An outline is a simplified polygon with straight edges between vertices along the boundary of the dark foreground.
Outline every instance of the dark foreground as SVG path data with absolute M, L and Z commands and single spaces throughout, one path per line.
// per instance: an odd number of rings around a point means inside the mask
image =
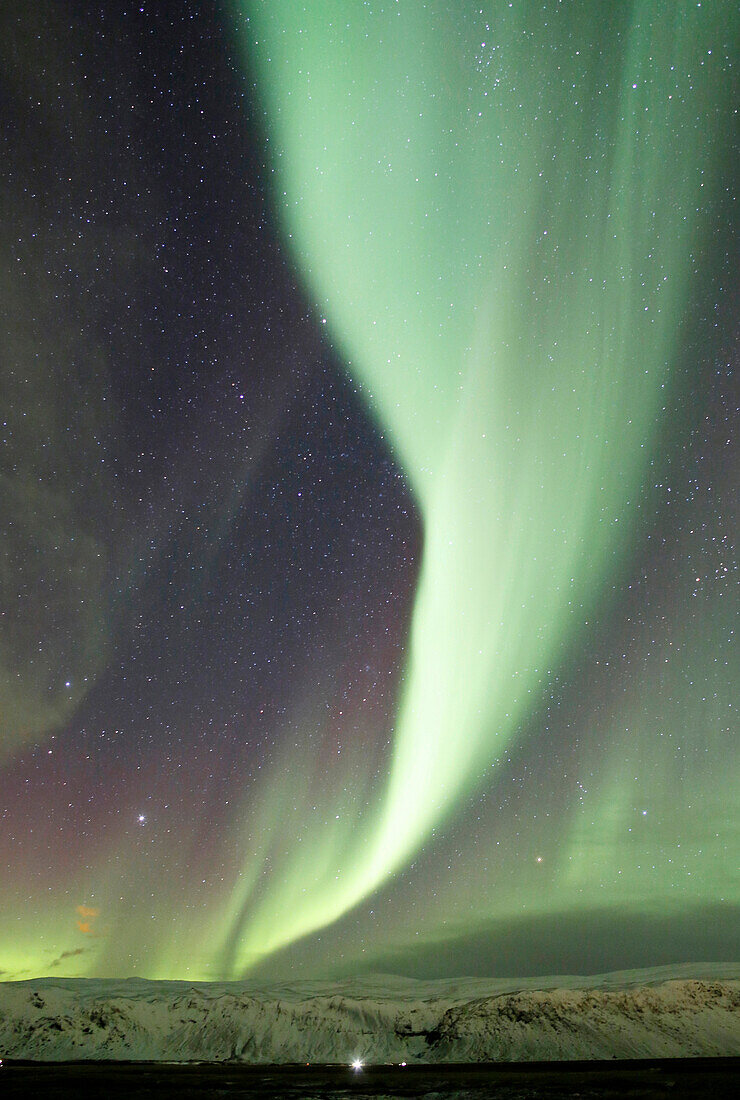
M 358 1071 L 338 1066 L 253 1066 L 206 1063 L 175 1065 L 160 1063 L 36 1063 L 6 1062 L 0 1069 L 0 1097 L 43 1097 L 49 1100 L 137 1097 L 184 1100 L 195 1097 L 274 1098 L 308 1098 L 326 1100 L 398 1097 L 459 1100 L 493 1097 L 502 1100 L 571 1100 L 608 1100 L 612 1098 L 706 1098 L 722 1100 L 740 1096 L 740 1059 L 635 1060 L 631 1061 L 494 1064 L 464 1064 L 433 1066 L 369 1066 Z

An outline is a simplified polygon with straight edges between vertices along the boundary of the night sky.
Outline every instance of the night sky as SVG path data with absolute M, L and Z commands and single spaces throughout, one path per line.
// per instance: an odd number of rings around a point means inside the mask
M 734 3 L 357 0 L 94 3 L 20 0 L 0 10 L 0 310 L 0 979 L 53 975 L 212 979 L 337 976 L 374 970 L 430 976 L 579 973 L 738 957 L 740 937 L 737 567 L 736 347 L 738 306 L 733 202 L 738 15 Z

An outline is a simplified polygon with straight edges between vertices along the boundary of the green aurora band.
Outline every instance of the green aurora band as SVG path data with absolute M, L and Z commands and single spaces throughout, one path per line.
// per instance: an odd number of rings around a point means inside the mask
M 439 825 L 486 783 L 497 783 L 496 766 L 522 726 L 541 709 L 544 691 L 600 608 L 641 524 L 639 493 L 671 412 L 672 377 L 720 182 L 714 169 L 729 98 L 719 58 L 730 15 L 728 5 L 685 3 L 361 3 L 272 0 L 234 6 L 236 32 L 264 101 L 274 202 L 308 292 L 358 387 L 384 430 L 418 498 L 424 523 L 424 549 L 390 765 L 383 794 L 371 798 L 362 786 L 334 796 L 336 830 L 315 827 L 282 854 L 282 872 L 255 896 L 258 860 L 233 894 L 224 970 L 242 974 L 282 947 L 339 919 L 417 853 Z M 633 798 L 615 730 L 614 764 L 604 763 L 597 796 L 604 827 L 587 842 L 574 824 L 557 903 L 573 906 Z M 257 827 L 262 837 L 286 836 L 279 809 L 308 761 L 295 759 L 266 785 Z M 600 900 L 647 900 L 639 879 Z M 719 873 L 701 884 L 706 901 L 720 896 Z M 501 884 L 496 912 L 516 910 Z M 733 796 L 717 783 L 717 801 Z

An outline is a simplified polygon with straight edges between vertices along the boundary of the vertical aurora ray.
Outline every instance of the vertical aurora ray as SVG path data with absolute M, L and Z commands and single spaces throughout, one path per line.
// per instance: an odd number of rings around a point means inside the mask
M 382 799 L 329 841 L 316 829 L 282 879 L 254 904 L 246 887 L 232 901 L 242 918 L 230 963 L 236 970 L 341 916 L 417 850 L 436 825 L 487 778 L 518 727 L 541 706 L 542 690 L 604 598 L 606 584 L 632 544 L 640 518 L 640 487 L 672 403 L 671 378 L 709 224 L 729 95 L 719 62 L 730 6 L 680 3 L 582 4 L 295 4 L 290 0 L 235 4 L 235 20 L 265 105 L 274 201 L 289 245 L 319 312 L 390 441 L 419 499 L 424 523 L 424 551 L 389 775 Z M 265 793 L 266 807 L 281 785 Z

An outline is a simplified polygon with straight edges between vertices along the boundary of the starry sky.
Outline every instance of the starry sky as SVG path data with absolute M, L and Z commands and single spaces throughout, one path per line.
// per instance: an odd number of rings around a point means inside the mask
M 0 980 L 48 975 L 211 979 L 322 977 L 384 970 L 418 977 L 579 973 L 738 957 L 740 917 L 737 683 L 737 459 L 732 447 L 738 302 L 733 194 L 738 16 L 733 3 L 361 0 L 94 3 L 23 0 L 0 11 L 0 256 L 3 347 L 0 370 Z

